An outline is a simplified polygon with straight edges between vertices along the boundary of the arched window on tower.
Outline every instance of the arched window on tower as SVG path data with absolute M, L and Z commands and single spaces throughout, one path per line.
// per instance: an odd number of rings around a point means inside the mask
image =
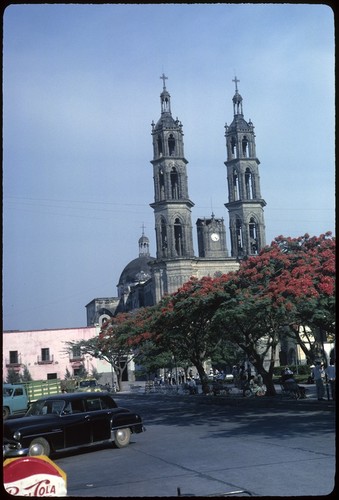
M 175 140 L 173 135 L 172 133 L 169 137 L 168 142 L 169 155 L 171 156 L 175 154 Z
M 246 199 L 253 199 L 253 186 L 252 182 L 253 178 L 252 179 L 252 174 L 249 168 L 247 168 L 245 174 L 245 185 Z
M 249 227 L 250 247 L 250 253 L 253 254 L 258 254 L 258 245 L 257 228 L 257 224 L 254 218 L 252 216 L 249 223 Z
M 247 157 L 248 155 L 248 141 L 246 136 L 244 136 L 242 140 L 242 155 L 243 157 Z
M 234 168 L 233 173 L 233 200 L 235 201 L 239 200 L 239 180 L 237 171 Z
M 160 169 L 159 174 L 159 188 L 160 200 L 166 199 L 165 198 L 165 184 L 164 173 L 162 169 Z
M 167 227 L 166 222 L 164 218 L 162 218 L 161 221 L 161 247 L 162 257 L 166 257 L 167 255 L 168 242 L 167 237 Z
M 178 256 L 182 256 L 183 254 L 183 234 L 182 225 L 179 219 L 180 218 L 176 218 L 174 224 L 174 238 L 176 255 Z
M 172 199 L 178 199 L 179 197 L 179 177 L 176 169 L 173 167 L 170 174 L 171 186 L 171 193 Z
M 231 154 L 233 158 L 236 156 L 236 140 L 233 136 L 231 139 Z
M 162 112 L 170 112 L 170 101 L 168 97 L 166 96 L 167 97 L 162 97 L 161 105 L 162 109 Z
M 162 156 L 163 152 L 162 141 L 162 139 L 160 135 L 157 138 L 158 155 L 161 156 Z
M 243 255 L 243 240 L 242 227 L 242 223 L 240 219 L 237 219 L 236 222 L 236 239 L 237 255 L 239 256 Z

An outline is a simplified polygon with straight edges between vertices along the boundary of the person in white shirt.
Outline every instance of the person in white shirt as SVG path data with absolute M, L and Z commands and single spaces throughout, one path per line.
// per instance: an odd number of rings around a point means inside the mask
M 318 400 L 324 400 L 325 389 L 323 380 L 325 376 L 325 371 L 323 365 L 324 364 L 319 361 L 317 361 L 313 369 L 312 370 L 314 381 L 316 385 L 317 395 Z
M 326 368 L 325 372 L 330 385 L 331 391 L 331 395 L 333 400 L 335 400 L 335 381 L 336 377 L 335 372 L 335 365 L 333 359 L 331 362 L 330 360 L 330 365 Z

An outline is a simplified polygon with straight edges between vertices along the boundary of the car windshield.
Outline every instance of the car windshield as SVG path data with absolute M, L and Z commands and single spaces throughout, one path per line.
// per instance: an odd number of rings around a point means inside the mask
M 30 416 L 53 415 L 59 415 L 62 413 L 65 406 L 65 400 L 40 400 L 33 403 L 27 411 L 26 416 Z
M 80 382 L 79 386 L 82 387 L 91 387 L 96 386 L 96 380 L 88 380 L 84 381 L 80 381 Z
M 4 387 L 3 390 L 3 396 L 7 397 L 12 395 L 12 394 L 14 390 L 15 389 L 9 388 Z

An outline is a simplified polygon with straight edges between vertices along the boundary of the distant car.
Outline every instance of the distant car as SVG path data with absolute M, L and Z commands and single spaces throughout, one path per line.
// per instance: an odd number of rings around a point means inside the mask
M 145 429 L 141 417 L 127 409 L 119 407 L 108 392 L 94 393 L 65 393 L 41 398 L 31 405 L 29 409 L 23 417 L 10 417 L 3 422 L 3 458 L 11 457 L 44 455 L 49 456 L 59 452 L 106 443 L 114 443 L 116 447 L 122 448 L 128 445 L 132 433 L 142 433 Z

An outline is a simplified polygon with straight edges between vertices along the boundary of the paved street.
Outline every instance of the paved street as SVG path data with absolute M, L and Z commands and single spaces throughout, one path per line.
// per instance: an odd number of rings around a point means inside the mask
M 67 473 L 68 495 L 78 497 L 157 497 L 176 497 L 180 491 L 181 495 L 206 496 L 210 495 L 251 496 L 320 496 L 329 494 L 334 487 L 335 465 L 335 410 L 333 401 L 318 401 L 310 395 L 306 400 L 291 400 L 280 397 L 247 399 L 239 397 L 187 396 L 170 396 L 118 393 L 115 398 L 119 405 L 138 411 L 142 414 L 147 428 L 147 432 L 132 437 L 132 442 L 128 448 L 119 450 L 107 447 L 85 453 L 66 455 L 55 460 L 58 466 Z

